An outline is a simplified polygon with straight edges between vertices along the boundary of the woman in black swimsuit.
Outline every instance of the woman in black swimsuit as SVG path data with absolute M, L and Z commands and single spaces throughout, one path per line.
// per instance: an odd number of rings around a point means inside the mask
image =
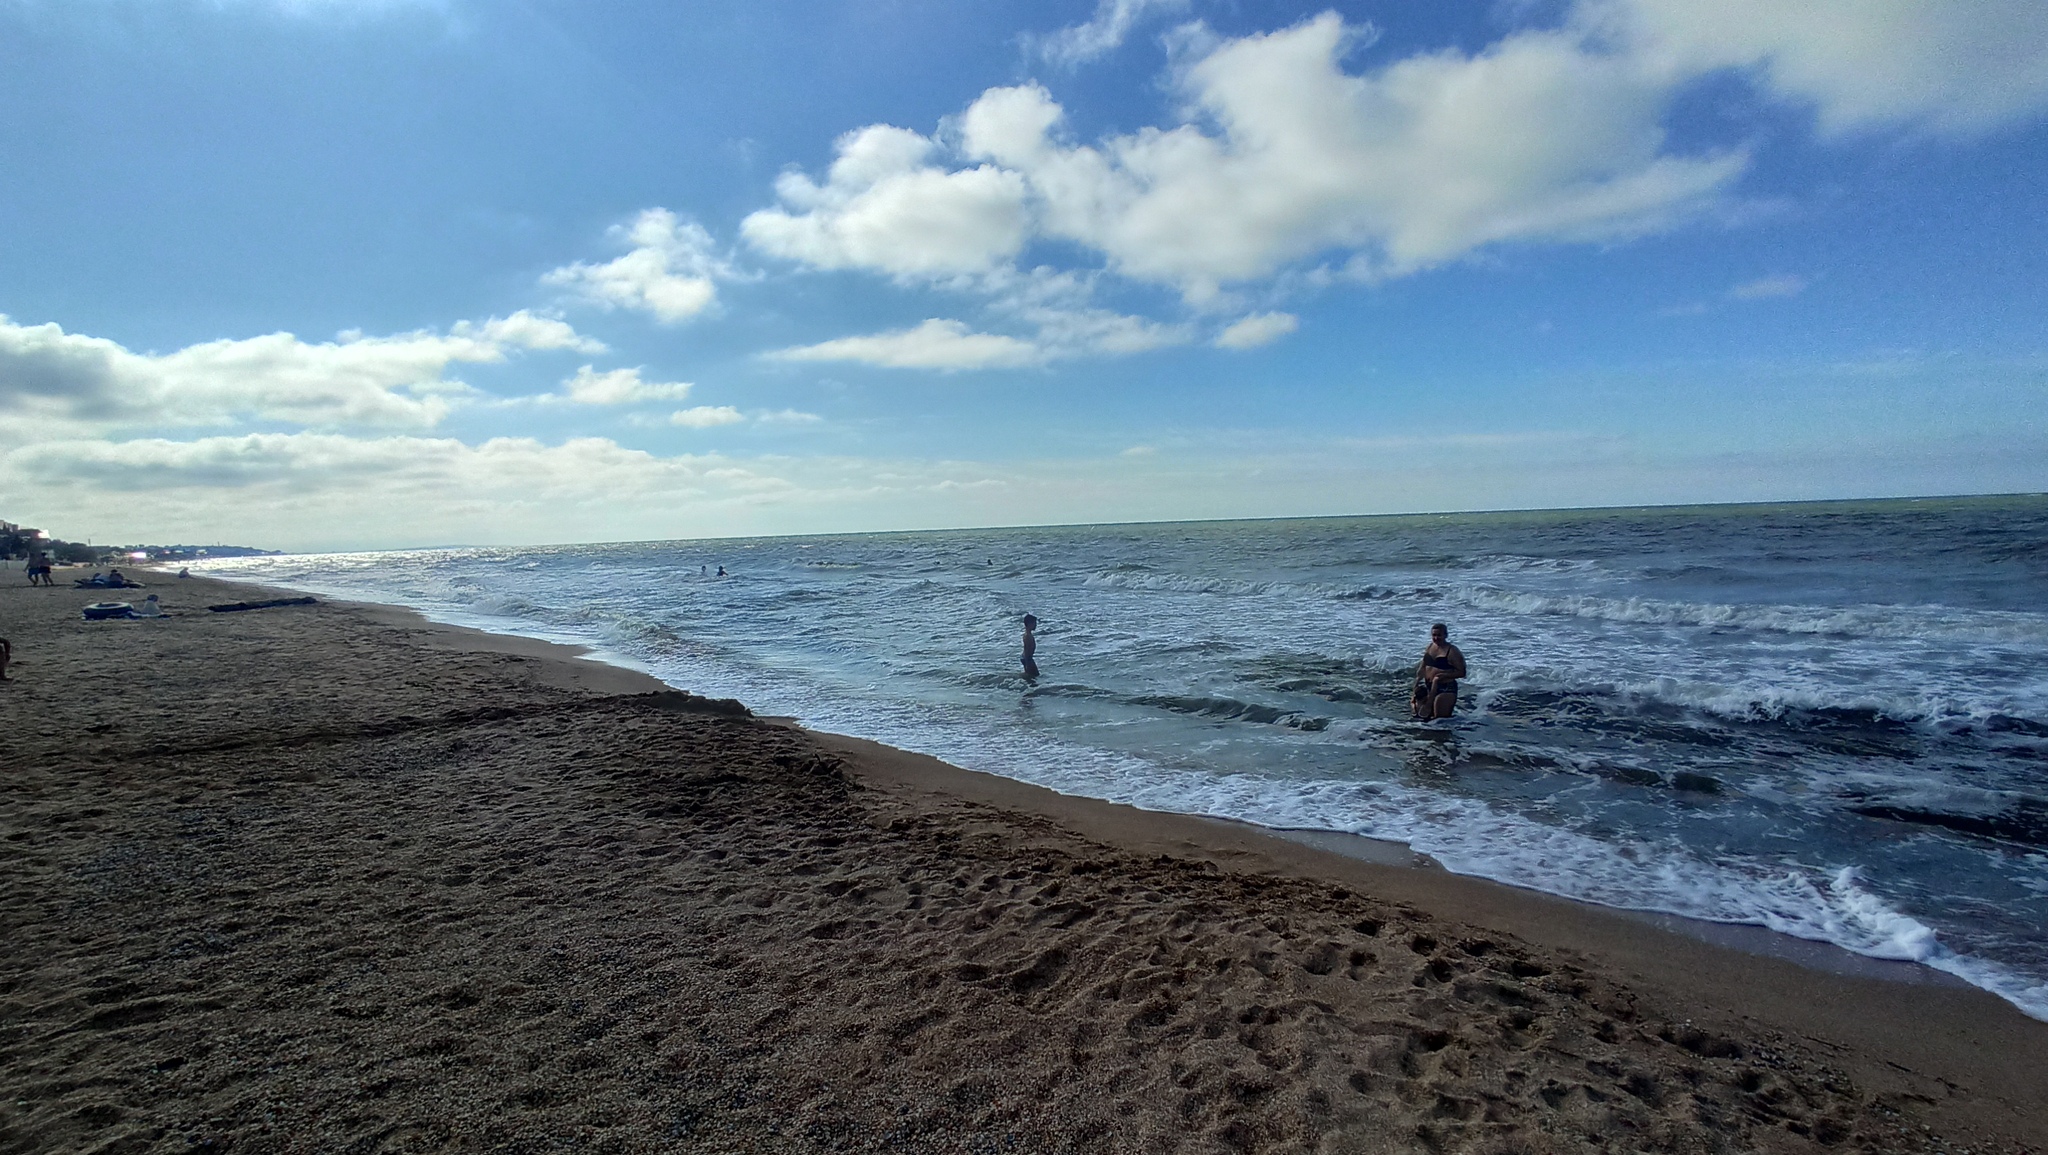
M 1456 707 L 1457 682 L 1467 675 L 1466 663 L 1461 651 L 1448 641 L 1447 625 L 1438 622 L 1431 628 L 1431 639 L 1417 668 L 1411 702 L 1411 712 L 1419 721 L 1451 717 Z
M 1035 661 L 1035 629 L 1037 622 L 1035 616 L 1027 614 L 1023 619 L 1024 624 L 1022 662 L 1025 678 L 1035 681 L 1039 675 L 1039 670 Z

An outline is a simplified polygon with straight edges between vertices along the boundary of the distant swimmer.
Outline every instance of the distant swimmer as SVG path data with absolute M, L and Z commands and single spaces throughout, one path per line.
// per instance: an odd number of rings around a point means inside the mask
M 1450 718 L 1455 711 L 1458 680 L 1467 676 L 1466 662 L 1459 648 L 1449 642 L 1447 626 L 1441 622 L 1431 627 L 1431 639 L 1416 670 L 1415 683 L 1411 698 L 1411 712 L 1417 720 Z
M 1038 622 L 1034 615 L 1026 614 L 1023 619 L 1022 657 L 1021 661 L 1025 676 L 1029 680 L 1036 680 L 1039 675 L 1039 669 L 1035 661 L 1035 629 Z
M 726 569 L 723 565 L 719 565 L 715 576 L 719 578 L 723 578 L 728 576 Z

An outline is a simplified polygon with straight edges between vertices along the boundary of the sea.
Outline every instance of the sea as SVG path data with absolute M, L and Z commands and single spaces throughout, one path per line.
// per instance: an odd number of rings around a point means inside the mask
M 206 562 L 207 571 L 330 596 L 409 606 L 441 621 L 579 644 L 683 688 L 1072 794 L 1295 831 L 1343 832 L 1404 843 L 1453 871 L 1608 906 L 1753 927 L 1946 971 L 2048 1021 L 2048 496 L 1101 525 L 256 557 Z M 1444 622 L 1470 665 L 1455 718 L 1419 725 L 1407 715 L 1414 668 L 1433 623 Z M 1021 617 L 1038 616 L 1037 680 L 1021 673 Z

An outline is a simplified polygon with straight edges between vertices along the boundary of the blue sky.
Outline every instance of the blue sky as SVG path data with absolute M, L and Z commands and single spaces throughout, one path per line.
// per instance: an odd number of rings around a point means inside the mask
M 2033 0 L 1780 0 L 1290 4 L 1196 0 L 658 4 L 616 0 L 0 0 L 0 516 L 95 540 L 228 540 L 296 548 L 626 539 L 1028 523 L 2043 490 L 2048 474 L 2048 8 Z

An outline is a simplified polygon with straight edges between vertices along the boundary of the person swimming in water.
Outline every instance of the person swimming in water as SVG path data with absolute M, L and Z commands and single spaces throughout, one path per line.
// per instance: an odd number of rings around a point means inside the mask
M 1035 661 L 1035 628 L 1038 620 L 1032 615 L 1026 614 L 1023 619 L 1024 628 L 1022 642 L 1022 654 L 1021 661 L 1025 676 L 1029 680 L 1035 681 L 1039 675 L 1039 669 Z
M 1445 623 L 1435 623 L 1431 629 L 1431 639 L 1417 668 L 1411 700 L 1411 712 L 1417 720 L 1447 719 L 1453 715 L 1457 698 L 1457 681 L 1467 676 L 1467 666 L 1461 651 L 1448 641 L 1448 631 Z

